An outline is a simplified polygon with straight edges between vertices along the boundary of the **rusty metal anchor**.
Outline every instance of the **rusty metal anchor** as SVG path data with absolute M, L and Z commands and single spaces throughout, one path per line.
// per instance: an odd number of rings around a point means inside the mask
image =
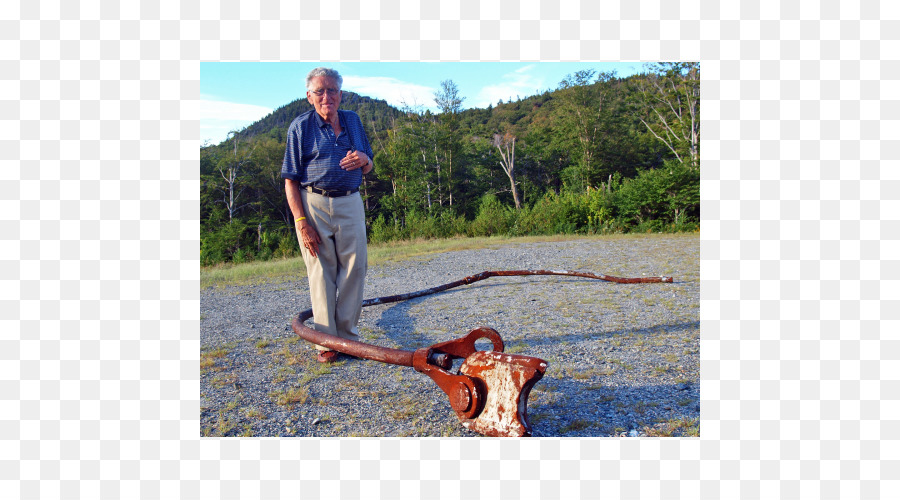
M 532 431 L 527 419 L 527 400 L 531 389 L 542 377 L 548 365 L 544 360 L 529 356 L 505 354 L 502 339 L 495 330 L 485 327 L 473 329 L 465 337 L 416 350 L 413 359 L 413 369 L 430 376 L 449 397 L 451 406 L 464 426 L 472 430 L 488 436 L 530 436 Z M 475 347 L 475 342 L 483 337 L 492 341 L 494 351 L 478 351 Z M 454 359 L 465 359 L 456 375 L 447 371 Z
M 488 327 L 476 328 L 463 337 L 410 351 L 381 347 L 320 332 L 306 326 L 304 322 L 312 317 L 312 309 L 300 313 L 292 322 L 292 328 L 297 335 L 312 343 L 358 357 L 387 363 L 413 367 L 417 371 L 430 377 L 448 395 L 451 406 L 464 426 L 483 435 L 518 437 L 532 435 L 532 429 L 527 418 L 527 400 L 531 390 L 542 377 L 549 365 L 545 360 L 529 356 L 503 353 L 504 345 L 499 333 Z M 363 300 L 363 307 L 400 301 L 435 293 L 495 276 L 540 275 L 560 275 L 584 277 L 622 283 L 672 282 L 672 277 L 624 278 L 571 271 L 487 271 L 447 284 L 413 293 Z M 478 351 L 474 343 L 482 339 L 490 340 L 493 351 Z M 453 361 L 464 360 L 456 373 L 451 373 Z

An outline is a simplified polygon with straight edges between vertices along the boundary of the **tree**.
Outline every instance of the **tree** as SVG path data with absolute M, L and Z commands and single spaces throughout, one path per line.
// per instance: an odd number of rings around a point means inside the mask
M 562 80 L 560 84 L 564 128 L 572 132 L 576 140 L 575 146 L 579 157 L 578 176 L 585 187 L 591 187 L 595 179 L 601 177 L 605 172 L 596 171 L 598 160 L 597 154 L 601 136 L 603 107 L 605 103 L 604 83 L 615 77 L 615 72 L 600 73 L 595 81 L 591 82 L 596 72 L 592 70 L 580 70 Z
M 249 178 L 246 187 L 252 189 L 255 197 L 251 202 L 254 206 L 260 220 L 266 219 L 270 215 L 278 217 L 285 228 L 294 230 L 293 216 L 287 203 L 284 191 L 284 180 L 281 176 L 281 171 L 285 149 L 285 143 L 268 136 L 260 136 L 255 139 L 253 148 L 250 153 L 251 165 L 245 172 Z
M 389 131 L 383 151 L 376 154 L 377 172 L 378 177 L 391 183 L 391 193 L 380 200 L 384 209 L 390 212 L 392 217 L 403 216 L 412 210 L 430 207 L 430 187 L 433 183 L 431 170 L 426 167 L 429 154 L 429 141 L 428 120 L 425 115 L 412 108 L 407 107 L 405 116 L 398 120 L 393 130 Z
M 649 73 L 636 80 L 640 101 L 636 112 L 640 120 L 654 137 L 665 144 L 680 162 L 688 162 L 694 167 L 699 167 L 700 127 L 700 67 L 698 62 L 659 63 L 647 66 Z
M 493 144 L 499 150 L 501 157 L 500 166 L 506 174 L 510 181 L 511 189 L 516 210 L 520 210 L 521 206 L 516 186 L 515 175 L 515 147 L 516 137 L 508 132 L 503 135 L 495 134 L 493 140 Z
M 438 166 L 438 179 L 440 183 L 440 164 L 442 159 L 447 163 L 447 186 L 449 205 L 453 206 L 453 191 L 454 184 L 453 171 L 454 159 L 459 159 L 462 149 L 462 143 L 459 131 L 459 120 L 458 116 L 462 108 L 461 106 L 464 99 L 459 93 L 457 85 L 451 80 L 441 81 L 441 91 L 434 94 L 436 105 L 441 109 L 440 124 L 437 131 L 436 153 Z M 437 154 L 438 148 L 441 155 Z
M 228 135 L 233 136 L 234 142 L 233 156 L 230 158 L 223 158 L 217 165 L 217 169 L 225 184 L 221 189 L 222 193 L 222 201 L 226 206 L 229 217 L 229 222 L 233 221 L 236 213 L 249 203 L 238 205 L 238 201 L 243 191 L 243 187 L 237 185 L 241 175 L 241 171 L 251 160 L 252 148 L 249 152 L 245 150 L 241 151 L 241 155 L 238 154 L 238 138 L 237 131 L 231 131 Z M 236 188 L 238 190 L 235 195 Z

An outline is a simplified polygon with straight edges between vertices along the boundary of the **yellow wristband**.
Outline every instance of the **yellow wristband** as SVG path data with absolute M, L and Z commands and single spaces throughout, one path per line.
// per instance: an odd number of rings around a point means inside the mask
M 303 220 L 306 220 L 306 217 L 304 216 L 302 217 L 300 217 L 295 219 L 295 223 Z

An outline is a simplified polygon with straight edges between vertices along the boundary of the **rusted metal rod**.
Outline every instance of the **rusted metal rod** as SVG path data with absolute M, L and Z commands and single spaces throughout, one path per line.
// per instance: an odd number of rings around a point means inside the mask
M 304 322 L 313 316 L 311 308 L 300 313 L 292 322 L 292 327 L 295 333 L 302 338 L 312 343 L 355 356 L 386 363 L 413 367 L 413 352 L 377 346 L 357 341 L 341 338 L 337 336 L 317 331 L 305 325 Z
M 505 271 L 485 271 L 475 275 L 468 276 L 456 281 L 435 287 L 410 293 L 363 300 L 363 307 L 407 300 L 440 292 L 456 287 L 473 283 L 492 277 L 499 276 L 557 275 L 562 276 L 571 276 L 595 279 L 627 284 L 640 283 L 674 282 L 672 277 L 654 277 L 626 278 L 585 272 L 562 270 L 507 270 Z

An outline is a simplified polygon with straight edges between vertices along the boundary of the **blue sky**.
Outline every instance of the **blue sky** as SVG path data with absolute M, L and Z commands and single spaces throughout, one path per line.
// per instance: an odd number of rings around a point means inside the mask
M 313 67 L 326 66 L 337 69 L 344 78 L 343 89 L 371 97 L 382 99 L 397 107 L 406 105 L 435 110 L 434 95 L 443 80 L 454 80 L 463 98 L 463 108 L 484 108 L 499 101 L 526 97 L 557 88 L 560 81 L 578 70 L 616 71 L 621 78 L 641 71 L 642 63 L 638 62 L 412 62 L 366 62 L 362 63 L 316 62 L 200 62 L 200 100 L 201 142 L 217 143 L 224 140 L 229 130 L 242 128 L 263 117 L 275 109 L 305 95 L 305 76 Z

